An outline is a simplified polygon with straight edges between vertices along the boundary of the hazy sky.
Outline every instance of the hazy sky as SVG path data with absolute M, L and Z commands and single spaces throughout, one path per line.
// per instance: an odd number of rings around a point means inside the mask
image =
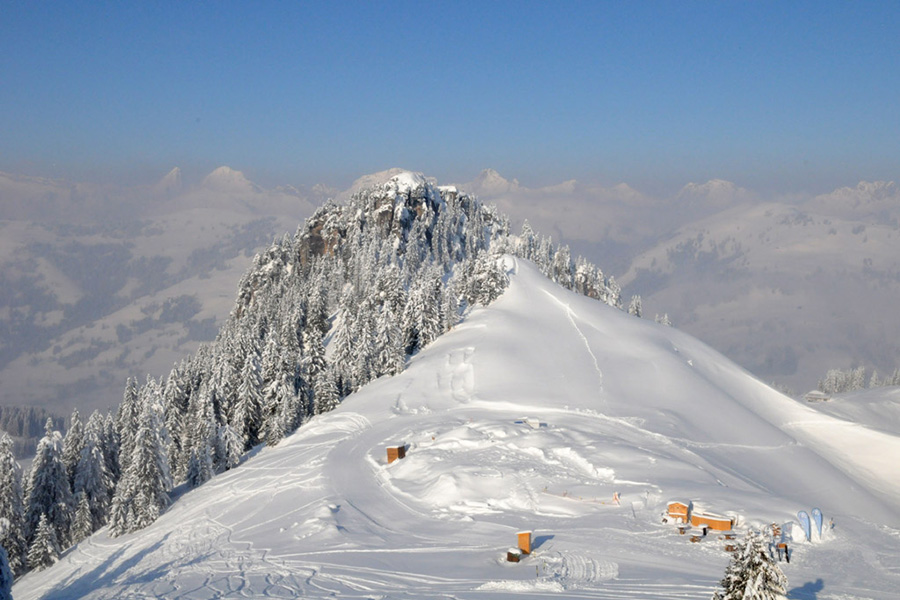
M 201 172 L 226 163 L 264 184 L 347 183 L 358 175 L 396 166 L 421 170 L 443 181 L 468 180 L 487 166 L 534 186 L 572 178 L 662 188 L 719 177 L 759 190 L 820 192 L 866 179 L 900 179 L 900 6 L 895 2 L 280 2 L 40 2 L 3 0 L 0 6 L 0 170 L 99 181 L 156 179 L 175 165 Z

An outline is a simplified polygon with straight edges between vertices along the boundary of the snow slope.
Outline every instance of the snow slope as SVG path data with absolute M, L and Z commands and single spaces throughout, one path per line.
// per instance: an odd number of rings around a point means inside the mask
M 900 453 L 898 431 L 878 431 L 830 416 L 781 396 L 705 345 L 679 331 L 636 318 L 555 286 L 524 261 L 508 259 L 511 287 L 491 307 L 473 310 L 464 322 L 413 358 L 404 374 L 371 382 L 330 414 L 318 416 L 276 447 L 261 449 L 241 466 L 182 496 L 153 526 L 133 534 L 110 540 L 103 530 L 67 553 L 54 568 L 26 576 L 14 588 L 14 598 L 323 598 L 709 598 L 728 561 L 723 540 L 712 534 L 696 544 L 659 520 L 668 500 L 693 500 L 697 508 L 737 517 L 740 529 L 794 519 L 797 511 L 819 506 L 837 525 L 815 544 L 793 540 L 794 560 L 784 567 L 793 598 L 893 598 L 900 587 L 900 479 L 894 464 Z M 535 552 L 519 564 L 505 562 L 505 553 L 522 529 L 534 532 Z M 407 444 L 407 458 L 387 465 L 385 447 Z M 621 506 L 610 500 L 618 491 Z

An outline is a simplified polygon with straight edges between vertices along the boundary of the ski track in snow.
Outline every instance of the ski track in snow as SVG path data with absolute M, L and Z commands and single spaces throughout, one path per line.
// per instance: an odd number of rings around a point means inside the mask
M 545 293 L 555 302 L 564 309 L 566 316 L 581 339 L 587 351 L 591 358 L 599 380 L 598 392 L 603 390 L 603 374 L 596 356 L 591 348 L 589 341 L 577 324 L 575 319 L 576 315 L 569 305 L 563 302 L 555 295 L 545 290 Z

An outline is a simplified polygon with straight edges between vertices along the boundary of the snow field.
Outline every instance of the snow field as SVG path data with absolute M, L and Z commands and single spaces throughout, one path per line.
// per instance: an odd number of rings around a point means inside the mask
M 14 589 L 15 599 L 156 597 L 171 598 L 491 598 L 709 599 L 728 562 L 724 540 L 714 532 L 696 544 L 660 519 L 668 500 L 694 501 L 696 509 L 734 516 L 742 527 L 791 521 L 799 510 L 819 506 L 838 526 L 817 544 L 792 541 L 793 563 L 783 566 L 795 598 L 893 598 L 900 587 L 900 500 L 889 495 L 897 470 L 857 472 L 855 465 L 873 458 L 852 441 L 874 440 L 873 452 L 895 452 L 897 435 L 870 436 L 870 428 L 845 428 L 844 422 L 799 405 L 762 385 L 704 345 L 675 330 L 643 321 L 557 288 L 523 261 L 510 261 L 511 286 L 492 307 L 472 311 L 466 321 L 413 358 L 404 374 L 371 382 L 332 413 L 316 417 L 274 448 L 262 448 L 242 465 L 181 496 L 167 513 L 145 530 L 111 540 L 103 530 L 70 551 L 51 570 L 26 576 Z M 505 562 L 505 553 L 522 530 L 533 530 L 533 553 L 518 564 Z M 386 447 L 406 444 L 407 457 L 387 464 Z

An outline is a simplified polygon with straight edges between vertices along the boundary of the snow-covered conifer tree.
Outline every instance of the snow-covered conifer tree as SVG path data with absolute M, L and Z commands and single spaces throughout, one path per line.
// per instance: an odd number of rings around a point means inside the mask
M 187 470 L 186 481 L 191 488 L 196 488 L 212 478 L 213 474 L 213 463 L 209 447 L 205 446 L 197 448 L 192 448 Z
M 522 229 L 517 246 L 517 254 L 527 260 L 533 260 L 536 246 L 535 237 L 535 233 L 528 221 L 526 219 L 523 223 Z
M 67 545 L 71 524 L 74 502 L 66 468 L 62 460 L 62 438 L 59 432 L 52 430 L 52 420 L 48 419 L 45 429 L 45 436 L 40 440 L 29 477 L 28 494 L 25 505 L 26 538 L 33 540 L 41 517 L 45 518 L 53 529 L 54 539 L 58 545 Z
M 78 411 L 76 407 L 71 415 L 69 427 L 65 436 L 63 443 L 63 461 L 66 467 L 70 485 L 74 485 L 75 473 L 76 468 L 84 443 L 84 428 Z
M 168 494 L 171 484 L 168 469 L 168 462 L 160 434 L 162 420 L 159 414 L 160 407 L 156 404 L 146 403 L 142 408 L 134 441 L 131 459 L 117 486 L 113 500 L 110 518 L 110 533 L 115 536 L 138 530 L 152 523 L 168 505 L 170 501 Z
M 303 357 L 302 366 L 304 373 L 313 381 L 318 375 L 322 371 L 327 367 L 327 361 L 324 347 L 321 336 L 317 330 L 308 327 L 303 330 L 302 338 L 303 350 Z
M 102 451 L 107 469 L 114 487 L 120 476 L 121 472 L 119 468 L 120 443 L 113 415 L 108 413 L 105 417 L 103 424 Z
M 128 378 L 122 401 L 119 406 L 116 415 L 115 429 L 119 440 L 119 473 L 124 473 L 133 454 L 134 440 L 138 424 L 138 417 L 140 412 L 138 396 L 139 392 L 137 382 L 134 378 Z
M 573 289 L 574 285 L 574 275 L 570 252 L 568 246 L 560 244 L 557 249 L 554 255 L 552 265 L 552 280 L 558 283 L 568 289 Z
M 280 378 L 267 387 L 265 400 L 266 404 L 265 412 L 266 416 L 264 428 L 264 438 L 267 445 L 274 446 L 286 435 L 294 431 L 296 420 L 296 396 L 292 385 L 287 374 L 283 374 Z
M 169 436 L 169 443 L 167 447 L 167 455 L 170 471 L 174 480 L 180 480 L 182 474 L 178 470 L 184 462 L 185 426 L 187 422 L 186 418 L 188 402 L 188 395 L 182 374 L 183 370 L 176 367 L 171 370 L 162 391 L 162 396 L 165 418 L 165 427 Z
M 0 545 L 0 600 L 12 600 L 12 586 L 14 577 L 7 553 L 2 545 Z
M 873 369 L 871 376 L 868 383 L 867 388 L 870 389 L 876 388 L 881 386 L 882 384 L 878 377 L 877 370 Z
M 722 589 L 715 592 L 712 600 L 784 600 L 788 580 L 769 554 L 764 536 L 757 532 L 751 531 L 738 545 L 737 550 L 720 583 Z
M 628 309 L 628 314 L 638 317 L 642 317 L 642 303 L 641 296 L 637 295 L 633 295 L 631 298 Z
M 87 496 L 84 494 L 79 494 L 71 534 L 71 540 L 72 544 L 76 544 L 90 536 L 94 530 L 92 513 Z
M 27 546 L 24 523 L 24 502 L 21 481 L 21 469 L 13 453 L 13 442 L 9 435 L 4 432 L 0 432 L 0 524 L 0 545 L 7 550 L 10 568 L 15 575 L 23 574 L 26 568 Z
M 244 441 L 235 429 L 229 424 L 223 424 L 218 427 L 217 438 L 217 455 L 221 457 L 223 470 L 229 470 L 239 465 L 241 457 L 244 451 Z
M 399 325 L 399 320 L 386 304 L 376 318 L 376 329 L 374 339 L 374 371 L 375 378 L 384 374 L 395 375 L 401 372 L 405 365 L 405 355 L 401 331 Z
M 241 380 L 238 390 L 238 402 L 235 412 L 235 421 L 244 442 L 245 449 L 249 449 L 260 442 L 260 433 L 263 423 L 263 400 L 261 392 L 262 384 L 259 371 L 258 356 L 252 352 L 247 355 L 242 369 Z
M 314 383 L 314 402 L 313 413 L 317 415 L 334 409 L 340 402 L 340 395 L 335 380 L 332 369 L 330 367 L 322 371 L 316 379 Z
M 60 545 L 57 539 L 55 528 L 45 514 L 41 514 L 36 529 L 34 540 L 29 548 L 28 557 L 28 564 L 29 568 L 35 571 L 40 571 L 53 564 L 57 561 L 60 553 Z
M 91 518 L 91 533 L 106 523 L 110 500 L 115 485 L 108 471 L 106 462 L 102 449 L 102 442 L 104 422 L 99 413 L 95 411 L 91 416 L 85 429 L 82 451 L 75 469 L 75 477 L 73 491 L 76 497 L 80 495 L 90 508 Z
M 335 381 L 342 396 L 349 394 L 356 389 L 356 383 L 353 378 L 353 367 L 355 357 L 353 333 L 355 317 L 351 305 L 343 305 L 340 314 L 340 324 L 333 339 L 334 349 L 332 360 L 335 376 Z

